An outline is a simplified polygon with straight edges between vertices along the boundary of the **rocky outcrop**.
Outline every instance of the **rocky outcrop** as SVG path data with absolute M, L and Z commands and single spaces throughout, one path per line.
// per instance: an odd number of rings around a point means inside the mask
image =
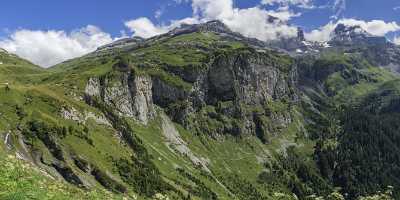
M 79 123 L 84 123 L 84 121 L 81 113 L 76 110 L 76 109 L 72 107 L 73 108 L 67 108 L 63 107 L 62 109 L 61 107 L 60 115 L 65 119 L 75 121 Z
M 88 175 L 93 176 L 94 179 L 104 187 L 110 191 L 112 192 L 121 193 L 125 193 L 128 189 L 122 184 L 118 181 L 116 179 L 112 174 L 106 171 L 105 172 L 100 169 L 94 165 L 88 162 L 87 160 L 80 156 L 72 156 L 75 165 L 84 173 Z
M 161 106 L 161 107 L 165 107 L 171 104 L 181 101 L 186 100 L 189 96 L 189 92 L 183 89 L 177 87 L 173 85 L 169 84 L 162 80 L 158 78 L 153 78 L 153 86 L 152 90 L 154 103 Z
M 297 74 L 295 66 L 290 64 L 290 59 L 269 53 L 258 52 L 254 50 L 244 50 L 220 55 L 215 58 L 210 64 L 205 75 L 199 76 L 199 80 L 194 85 L 190 100 L 188 104 L 190 108 L 185 108 L 186 116 L 181 116 L 182 123 L 189 127 L 194 127 L 201 130 L 208 129 L 200 120 L 205 107 L 215 107 L 215 112 L 208 112 L 206 118 L 211 118 L 215 121 L 220 121 L 222 127 L 217 127 L 211 132 L 218 132 L 215 134 L 223 134 L 227 133 L 235 135 L 240 135 L 244 134 L 257 135 L 257 115 L 265 115 L 272 120 L 279 120 L 275 123 L 281 124 L 284 127 L 291 123 L 291 117 L 287 110 L 277 113 L 267 115 L 265 108 L 269 102 L 282 101 L 294 102 L 298 100 L 295 88 Z
M 147 124 L 148 120 L 152 118 L 153 117 L 155 112 L 153 104 L 152 91 L 151 93 L 152 86 L 152 82 L 150 78 L 151 77 L 143 76 L 135 76 L 133 83 L 130 88 L 131 88 L 131 92 L 133 99 L 133 103 L 134 113 L 138 120 L 146 124 Z
M 268 102 L 280 101 L 295 102 L 297 98 L 295 87 L 297 76 L 296 69 L 290 58 L 270 52 L 260 52 L 249 48 L 228 52 L 215 54 L 209 63 L 204 63 L 204 67 L 196 73 L 192 73 L 191 82 L 186 82 L 185 73 L 172 74 L 173 70 L 165 73 L 162 78 L 154 75 L 136 75 L 128 70 L 123 72 L 116 70 L 100 78 L 91 78 L 86 87 L 86 95 L 97 98 L 115 110 L 118 114 L 134 118 L 145 124 L 155 115 L 154 105 L 160 106 L 175 121 L 190 129 L 194 128 L 206 132 L 217 132 L 211 134 L 223 134 L 228 133 L 236 135 L 245 134 L 256 135 L 257 124 L 254 107 L 263 110 Z M 216 108 L 216 113 L 211 118 L 217 117 L 220 122 L 225 127 L 218 127 L 209 131 L 204 131 L 205 125 L 199 121 L 199 116 L 205 108 L 210 106 Z M 284 127 L 291 123 L 290 114 L 286 113 L 276 113 L 268 117 L 276 119 Z M 177 81 L 167 81 L 178 79 L 191 87 L 191 89 L 183 86 L 177 85 Z M 257 115 L 265 115 L 266 111 L 258 112 Z M 222 109 L 221 105 L 227 105 L 231 105 Z M 170 80 L 164 76 L 171 76 Z
M 216 59 L 209 70 L 208 77 L 209 82 L 207 90 L 208 90 L 208 100 L 211 104 L 216 101 L 227 101 L 234 100 L 234 101 L 250 105 L 262 104 L 268 100 L 273 99 L 279 99 L 287 95 L 291 95 L 289 90 L 290 84 L 289 75 L 279 69 L 279 66 L 275 66 L 272 61 L 269 59 L 267 54 L 253 52 L 249 53 L 228 55 L 221 56 Z
M 152 79 L 148 76 L 136 76 L 129 72 L 124 73 L 122 72 L 116 72 L 116 74 L 108 74 L 105 76 L 98 78 L 94 77 L 89 79 L 85 91 L 85 95 L 97 98 L 105 102 L 106 105 L 111 106 L 121 115 L 134 118 L 145 124 L 154 117 L 155 113 L 153 105 L 153 101 L 151 89 L 152 87 Z
M 64 106 L 63 108 L 62 106 L 60 113 L 61 117 L 65 119 L 70 120 L 77 122 L 81 124 L 86 124 L 86 123 L 89 119 L 93 120 L 98 124 L 109 126 L 111 126 L 111 124 L 106 118 L 104 115 L 99 115 L 89 111 L 85 111 L 82 113 L 77 110 L 73 107 L 68 107 Z

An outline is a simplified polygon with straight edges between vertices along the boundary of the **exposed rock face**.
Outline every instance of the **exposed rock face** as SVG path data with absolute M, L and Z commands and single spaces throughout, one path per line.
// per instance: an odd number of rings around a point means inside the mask
M 152 83 L 151 78 L 147 76 L 135 76 L 129 72 L 125 73 L 118 73 L 115 75 L 109 75 L 99 78 L 92 78 L 89 80 L 84 93 L 89 96 L 98 98 L 105 102 L 108 105 L 113 107 L 121 115 L 132 117 L 145 124 L 155 115 L 153 104 L 152 91 L 151 93 Z
M 287 77 L 288 75 L 283 72 L 268 59 L 265 54 L 252 52 L 255 54 L 244 54 L 224 56 L 217 58 L 210 68 L 208 75 L 209 82 L 208 95 L 209 103 L 214 103 L 215 100 L 228 101 L 232 100 L 250 105 L 262 104 L 268 100 L 281 98 L 289 93 L 290 82 Z
M 152 87 L 152 82 L 150 78 L 146 76 L 136 76 L 132 86 L 131 88 L 133 96 L 133 103 L 134 113 L 138 120 L 146 124 L 147 124 L 148 120 L 154 116 L 155 110 L 154 112 L 152 93 L 151 91 Z
M 297 77 L 296 68 L 290 62 L 290 58 L 284 58 L 267 53 L 259 52 L 252 50 L 245 50 L 243 51 L 233 52 L 216 55 L 214 59 L 207 63 L 201 72 L 196 74 L 197 75 L 190 91 L 178 88 L 163 81 L 157 78 L 153 78 L 153 95 L 154 103 L 165 109 L 168 114 L 174 121 L 179 123 L 190 129 L 195 129 L 201 132 L 214 135 L 225 134 L 241 135 L 244 134 L 256 135 L 258 126 L 267 126 L 257 119 L 259 115 L 266 115 L 265 106 L 270 102 L 286 100 L 293 101 L 297 101 L 297 95 L 295 91 L 295 86 Z M 268 117 L 281 127 L 285 127 L 292 122 L 291 115 L 284 111 L 281 113 L 268 113 Z M 215 109 L 215 113 L 210 113 L 204 118 L 211 118 L 215 121 L 220 124 L 210 130 L 206 122 L 201 121 L 203 110 L 211 107 Z M 276 59 L 288 59 L 286 64 L 276 64 L 281 62 Z M 184 72 L 175 74 L 185 80 Z M 270 128 L 258 129 L 267 132 Z M 255 107 L 262 111 L 254 111 Z M 227 119 L 229 122 L 222 120 Z
M 83 124 L 85 124 L 87 120 L 92 119 L 98 124 L 106 125 L 107 126 L 111 126 L 111 124 L 106 118 L 104 115 L 96 115 L 95 113 L 86 111 L 85 110 L 84 114 L 80 112 L 73 107 L 69 108 L 65 107 L 62 107 L 61 110 L 61 117 L 64 117 L 62 118 L 70 120 Z
M 258 126 L 266 126 L 265 123 L 261 125 L 257 115 L 266 115 L 265 107 L 268 102 L 287 100 L 296 102 L 297 96 L 295 91 L 296 77 L 296 69 L 289 58 L 270 53 L 258 52 L 251 49 L 245 49 L 216 55 L 202 70 L 191 77 L 193 81 L 191 89 L 183 88 L 164 81 L 157 77 L 137 76 L 130 72 L 116 72 L 100 78 L 93 78 L 89 80 L 86 89 L 86 95 L 99 98 L 114 109 L 121 115 L 132 117 L 146 124 L 155 114 L 153 103 L 165 109 L 168 114 L 172 119 L 188 128 L 202 129 L 206 128 L 198 119 L 200 114 L 205 107 L 218 107 L 216 115 L 229 119 L 231 124 L 211 130 L 217 135 L 227 133 L 236 135 L 245 134 L 255 135 Z M 268 113 L 269 117 L 281 126 L 285 127 L 292 121 L 289 113 Z M 185 80 L 185 73 L 179 73 L 175 75 Z M 263 111 L 256 112 L 253 108 L 258 108 Z M 230 105 L 223 108 L 219 105 Z M 267 131 L 268 128 L 259 129 Z
M 83 123 L 85 121 L 82 118 L 81 113 L 80 113 L 74 108 L 70 108 L 70 109 L 63 107 L 61 110 L 61 116 L 65 119 L 71 120 L 75 121 L 79 123 Z
M 175 103 L 179 101 L 182 101 L 188 98 L 189 93 L 186 91 L 171 85 L 157 78 L 153 78 L 153 86 L 152 90 L 153 94 L 153 99 L 155 103 L 156 104 L 161 106 L 164 107 L 170 104 Z
M 101 90 L 100 79 L 98 78 L 94 78 L 94 77 L 89 79 L 85 89 L 85 94 L 91 96 L 99 97 L 100 95 Z
M 386 68 L 394 72 L 400 72 L 400 47 L 394 44 L 389 41 L 384 37 L 380 36 L 375 36 L 362 29 L 360 26 L 347 26 L 339 23 L 332 34 L 332 38 L 329 42 L 331 48 L 342 50 L 347 53 L 359 53 L 365 58 L 373 65 Z
M 333 33 L 333 37 L 330 43 L 340 45 L 384 45 L 388 42 L 387 41 L 385 37 L 380 37 L 369 34 L 368 32 L 364 30 L 359 26 L 347 26 L 343 24 L 338 24 Z

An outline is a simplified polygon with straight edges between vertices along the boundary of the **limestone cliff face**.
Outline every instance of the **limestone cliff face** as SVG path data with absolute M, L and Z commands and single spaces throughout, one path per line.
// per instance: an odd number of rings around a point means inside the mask
M 94 77 L 89 79 L 85 90 L 85 94 L 92 97 L 95 97 L 101 100 L 107 105 L 113 107 L 118 114 L 129 117 L 132 117 L 145 124 L 154 117 L 155 112 L 153 103 L 152 92 L 151 93 L 152 83 L 151 78 L 147 76 L 136 76 L 128 72 L 124 73 L 117 72 L 116 74 L 111 74 L 101 77 Z
M 295 84 L 297 75 L 295 66 L 291 64 L 282 64 L 282 61 L 270 54 L 250 50 L 250 51 L 230 53 L 217 56 L 215 60 L 211 63 L 206 74 L 198 83 L 203 83 L 194 93 L 201 105 L 213 106 L 217 108 L 215 113 L 220 117 L 225 117 L 233 119 L 233 123 L 227 127 L 222 127 L 221 133 L 240 134 L 249 134 L 256 135 L 259 126 L 265 126 L 259 118 L 263 116 L 270 119 L 276 124 L 279 124 L 285 127 L 292 121 L 290 115 L 287 111 L 277 112 L 269 112 L 265 110 L 271 102 L 290 101 L 296 101 L 297 97 L 295 90 Z M 268 132 L 266 127 L 263 132 Z M 197 111 L 202 109 L 198 107 Z
M 213 134 L 256 134 L 258 127 L 267 126 L 260 119 L 260 115 L 265 116 L 281 126 L 287 126 L 292 120 L 287 111 L 277 112 L 268 112 L 266 108 L 272 102 L 288 101 L 292 102 L 296 100 L 295 84 L 297 76 L 296 69 L 289 59 L 270 53 L 258 52 L 251 49 L 218 54 L 208 63 L 204 63 L 204 68 L 192 77 L 191 90 L 178 87 L 159 78 L 145 75 L 135 75 L 130 72 L 113 72 L 101 78 L 91 78 L 86 87 L 86 95 L 99 98 L 107 105 L 113 107 L 119 114 L 134 118 L 146 124 L 155 115 L 154 106 L 156 105 L 164 109 L 172 119 L 188 128 L 193 128 Z M 200 120 L 205 108 L 212 108 L 216 110 L 214 114 L 206 117 L 212 120 L 220 121 L 223 125 L 209 131 L 204 131 L 208 127 Z M 174 75 L 186 80 L 183 73 L 178 73 Z M 228 122 L 221 121 L 222 118 L 227 119 Z M 269 128 L 264 128 L 265 132 Z
M 285 96 L 290 96 L 291 81 L 288 73 L 282 71 L 278 65 L 273 63 L 273 60 L 266 54 L 254 52 L 249 53 L 239 54 L 224 55 L 217 58 L 212 64 L 208 73 L 208 80 L 209 82 L 207 90 L 209 103 L 214 103 L 216 100 L 223 101 L 235 100 L 234 101 L 250 105 L 262 104 L 269 100 L 274 100 L 283 98 Z

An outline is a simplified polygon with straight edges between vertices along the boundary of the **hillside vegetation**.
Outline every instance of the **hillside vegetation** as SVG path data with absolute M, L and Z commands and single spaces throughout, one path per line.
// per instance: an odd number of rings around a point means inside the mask
M 398 79 L 396 74 L 375 66 L 359 54 L 328 50 L 317 55 L 312 54 L 299 57 L 292 57 L 284 53 L 256 46 L 252 42 L 218 26 L 224 26 L 211 22 L 197 27 L 196 31 L 171 33 L 140 41 L 136 41 L 118 47 L 102 48 L 85 56 L 64 62 L 49 69 L 42 69 L 14 55 L 0 52 L 0 90 L 0 135 L 2 139 L 0 153 L 0 199 L 182 199 L 295 200 L 390 199 L 399 197 L 399 144 L 397 120 L 400 110 Z

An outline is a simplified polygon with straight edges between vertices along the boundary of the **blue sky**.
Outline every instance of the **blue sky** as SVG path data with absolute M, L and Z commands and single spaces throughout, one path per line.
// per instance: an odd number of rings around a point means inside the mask
M 37 30 L 36 29 L 44 30 L 49 29 L 64 30 L 69 31 L 83 27 L 89 24 L 97 26 L 114 36 L 118 36 L 124 28 L 124 21 L 141 17 L 148 17 L 156 22 L 155 15 L 156 11 L 163 8 L 167 10 L 159 21 L 181 18 L 191 14 L 190 6 L 180 5 L 173 3 L 175 1 L 157 0 L 115 0 L 111 1 L 107 0 L 42 0 L 38 1 L 26 0 L 2 0 L 2 9 L 0 13 L 0 26 L 4 30 L 0 32 L 3 36 L 7 35 L 5 29 L 12 31 L 21 28 Z
M 323 41 L 329 39 L 329 34 L 338 22 L 353 25 L 360 25 L 372 34 L 386 36 L 400 43 L 400 38 L 395 38 L 400 32 L 400 1 L 396 0 L 239 0 L 115 0 L 111 1 L 101 0 L 42 0 L 38 1 L 20 0 L 3 0 L 0 15 L 0 47 L 33 61 L 37 64 L 47 67 L 64 60 L 79 56 L 94 50 L 98 47 L 122 37 L 130 37 L 134 35 L 148 37 L 165 32 L 183 23 L 199 23 L 217 18 L 227 24 L 230 28 L 247 36 L 265 40 L 275 39 L 283 35 L 288 37 L 295 33 L 295 27 L 302 27 L 307 33 L 307 39 L 318 41 Z M 283 26 L 265 23 L 266 14 L 278 17 L 287 24 Z

